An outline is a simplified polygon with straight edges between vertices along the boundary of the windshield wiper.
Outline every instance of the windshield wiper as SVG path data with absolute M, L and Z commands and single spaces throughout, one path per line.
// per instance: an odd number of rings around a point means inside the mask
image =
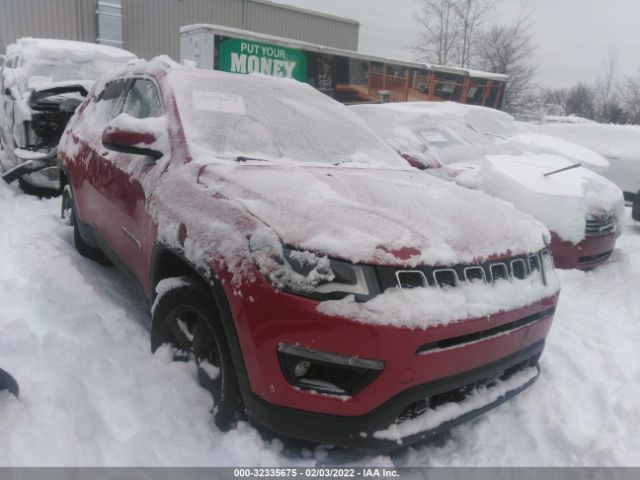
M 578 162 L 569 166 L 555 170 L 542 174 L 546 177 L 572 169 L 576 168 L 581 166 L 581 163 Z
M 243 156 L 237 156 L 236 158 L 235 156 L 235 161 L 240 163 L 241 162 L 255 161 L 262 162 L 269 162 L 269 160 L 259 158 Z
M 348 159 L 344 160 L 342 160 L 335 162 L 332 165 L 334 166 L 338 166 L 347 163 L 357 163 L 356 161 Z

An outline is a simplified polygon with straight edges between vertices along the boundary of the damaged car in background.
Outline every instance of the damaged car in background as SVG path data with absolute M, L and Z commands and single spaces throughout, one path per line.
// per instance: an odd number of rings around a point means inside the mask
M 0 140 L 5 154 L 0 159 L 4 172 L 3 179 L 8 182 L 18 179 L 23 187 L 32 187 L 57 191 L 59 187 L 58 172 L 56 165 L 56 153 L 58 142 L 67 123 L 97 79 L 136 58 L 132 53 L 117 48 L 82 42 L 46 39 L 22 38 L 7 47 L 6 58 L 0 72 Z

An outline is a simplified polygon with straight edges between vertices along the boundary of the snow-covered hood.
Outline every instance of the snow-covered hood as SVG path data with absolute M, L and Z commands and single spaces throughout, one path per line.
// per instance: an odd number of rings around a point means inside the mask
M 274 231 L 283 243 L 355 262 L 398 264 L 448 264 L 477 261 L 495 255 L 531 253 L 542 249 L 549 239 L 547 230 L 539 223 L 508 205 L 481 193 L 468 190 L 417 171 L 397 169 L 381 169 L 287 165 L 210 165 L 200 172 L 198 182 L 225 198 L 231 199 Z
M 530 124 L 530 129 L 535 132 L 557 137 L 586 147 L 598 153 L 607 159 L 613 161 L 624 158 L 631 158 L 640 162 L 640 131 L 626 126 L 601 124 L 544 124 L 540 125 Z
M 623 217 L 624 204 L 622 191 L 610 181 L 594 172 L 582 167 L 573 168 L 550 175 L 544 175 L 575 164 L 569 160 L 556 155 L 544 154 L 533 154 L 528 152 L 520 155 L 498 154 L 485 156 L 485 160 L 481 166 L 476 165 L 472 168 L 464 164 L 456 164 L 447 166 L 449 175 L 453 175 L 458 183 L 467 187 L 479 189 L 489 194 L 510 202 L 518 209 L 531 215 L 542 222 L 562 239 L 576 244 L 584 238 L 586 216 L 612 211 L 620 223 Z
M 558 155 L 579 163 L 588 168 L 596 172 L 601 173 L 605 172 L 609 167 L 609 161 L 598 153 L 590 149 L 548 134 L 523 132 L 514 135 L 504 140 L 498 140 L 497 144 L 508 150 L 517 152 L 528 151 L 532 153 Z

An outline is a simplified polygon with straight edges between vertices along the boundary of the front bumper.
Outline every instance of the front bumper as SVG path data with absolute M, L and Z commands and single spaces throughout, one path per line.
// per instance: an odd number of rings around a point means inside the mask
M 360 448 L 389 448 L 399 443 L 371 436 L 376 432 L 389 427 L 412 403 L 449 392 L 450 397 L 461 387 L 471 387 L 473 383 L 492 377 L 524 361 L 531 367 L 535 366 L 552 322 L 558 295 L 553 295 L 518 309 L 422 329 L 387 325 L 368 324 L 340 317 L 331 317 L 317 312 L 318 301 L 276 291 L 260 277 L 238 295 L 226 291 L 245 368 L 236 367 L 247 411 L 251 420 L 284 435 L 301 439 Z M 355 358 L 376 360 L 384 363 L 384 369 L 366 386 L 350 395 L 329 395 L 299 388 L 288 381 L 278 355 L 278 347 L 281 343 L 311 350 Z M 443 423 L 400 439 L 400 444 L 406 444 L 437 433 L 495 406 L 532 383 L 528 382 L 489 403 Z
M 313 442 L 336 445 L 371 452 L 384 452 L 434 437 L 499 405 L 533 384 L 539 374 L 538 359 L 544 347 L 544 341 L 540 341 L 527 348 L 487 365 L 450 377 L 415 386 L 396 395 L 372 411 L 362 415 L 346 417 L 337 415 L 323 414 L 269 404 L 255 395 L 245 398 L 245 406 L 249 417 L 252 421 L 281 435 Z M 424 429 L 420 429 L 420 422 L 429 425 L 429 416 L 438 414 L 457 402 L 459 414 Z M 500 384 L 489 386 L 497 377 L 502 382 L 506 382 L 520 373 L 528 373 L 523 382 L 516 382 L 511 388 L 500 390 L 496 395 L 492 395 L 492 389 L 497 389 Z M 425 399 L 430 399 L 431 405 L 414 416 L 406 414 L 415 411 L 415 405 L 420 405 Z M 477 389 L 484 386 L 487 402 L 479 401 L 475 396 Z M 413 428 L 408 422 L 417 422 L 417 428 Z M 465 404 L 471 407 L 465 409 Z
M 552 240 L 549 248 L 552 254 L 555 267 L 562 269 L 577 269 L 586 270 L 594 268 L 608 261 L 615 247 L 617 238 L 617 234 L 613 233 L 597 236 L 588 236 L 578 244 L 562 241 L 556 234 L 552 232 Z

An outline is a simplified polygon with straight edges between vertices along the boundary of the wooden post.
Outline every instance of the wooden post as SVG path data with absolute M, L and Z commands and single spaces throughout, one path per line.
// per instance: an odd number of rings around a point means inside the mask
M 408 101 L 409 88 L 410 82 L 410 72 L 408 68 L 405 73 L 405 81 L 404 90 L 403 101 Z
M 470 86 L 470 80 L 471 80 L 469 76 L 465 76 L 465 77 L 462 84 L 462 89 L 460 98 L 460 102 L 462 103 L 466 103 L 468 93 Z
M 493 82 L 492 80 L 488 80 L 485 86 L 481 103 L 482 106 L 486 106 L 486 102 L 490 94 L 491 90 L 493 87 Z
M 496 98 L 494 102 L 493 108 L 497 108 L 500 103 L 501 97 L 503 93 L 505 85 L 505 82 L 500 82 L 498 85 L 498 92 L 496 96 Z
M 435 96 L 435 91 L 436 83 L 435 72 L 430 72 L 428 75 L 428 86 L 429 84 L 428 91 L 428 99 L 431 100 L 436 97 Z

